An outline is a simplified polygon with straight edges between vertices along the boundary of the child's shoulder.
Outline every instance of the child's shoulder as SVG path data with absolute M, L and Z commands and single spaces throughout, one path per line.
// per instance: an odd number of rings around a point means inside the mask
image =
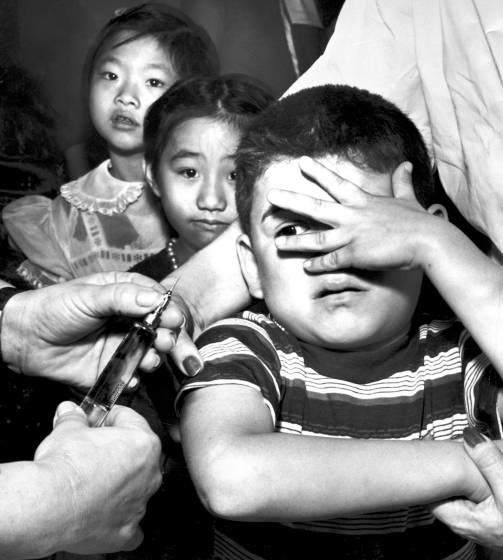
M 237 339 L 246 340 L 249 345 L 253 339 L 266 340 L 268 345 L 275 347 L 281 346 L 292 337 L 287 331 L 277 324 L 271 316 L 266 306 L 263 302 L 257 302 L 246 309 L 228 317 L 217 321 L 206 328 L 198 338 L 197 342 L 199 346 L 207 344 L 217 340 L 222 340 L 229 336 Z

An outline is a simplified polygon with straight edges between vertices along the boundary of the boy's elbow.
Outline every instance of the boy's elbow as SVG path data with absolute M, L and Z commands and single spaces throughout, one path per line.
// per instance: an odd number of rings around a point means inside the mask
M 265 494 L 259 487 L 259 477 L 250 461 L 230 456 L 215 459 L 209 464 L 207 463 L 203 473 L 195 474 L 194 481 L 198 494 L 204 506 L 213 516 L 233 520 L 253 520 L 258 516 L 263 505 L 261 501 Z

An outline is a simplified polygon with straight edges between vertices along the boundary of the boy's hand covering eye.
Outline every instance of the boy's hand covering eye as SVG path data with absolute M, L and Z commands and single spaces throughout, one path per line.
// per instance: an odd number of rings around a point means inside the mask
M 378 196 L 369 193 L 312 158 L 302 157 L 300 163 L 301 172 L 331 196 L 332 200 L 325 200 L 280 189 L 271 189 L 267 199 L 274 205 L 327 225 L 328 229 L 289 236 L 280 236 L 275 241 L 279 250 L 324 254 L 305 261 L 305 268 L 312 272 L 325 272 L 348 268 L 375 270 L 397 268 L 406 270 L 418 266 L 414 252 L 420 229 L 431 216 L 418 204 L 413 191 L 411 179 L 411 164 L 407 161 L 398 166 L 392 177 L 392 196 Z

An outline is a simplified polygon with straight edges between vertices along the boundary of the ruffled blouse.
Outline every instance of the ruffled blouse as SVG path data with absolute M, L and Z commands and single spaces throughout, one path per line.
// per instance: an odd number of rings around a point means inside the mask
M 105 161 L 87 174 L 61 187 L 60 195 L 53 199 L 37 195 L 23 197 L 6 206 L 3 211 L 3 221 L 11 240 L 28 258 L 17 271 L 35 287 L 39 287 L 97 272 L 126 270 L 164 248 L 169 238 L 165 217 L 160 204 L 154 196 L 142 182 L 127 182 L 114 178 L 109 172 L 109 161 Z M 146 200 L 149 195 L 154 204 Z

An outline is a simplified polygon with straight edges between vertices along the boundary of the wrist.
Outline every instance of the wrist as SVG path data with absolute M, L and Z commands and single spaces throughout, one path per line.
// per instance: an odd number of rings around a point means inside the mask
M 1 518 L 9 521 L 0 531 L 0 557 L 16 559 L 45 557 L 62 549 L 63 536 L 66 532 L 66 526 L 69 515 L 66 504 L 69 488 L 64 487 L 59 469 L 48 469 L 34 461 L 11 462 L 2 465 L 2 482 L 0 486 L 2 490 Z
M 14 320 L 15 316 L 20 317 L 19 311 L 14 311 L 17 307 L 16 300 L 18 300 L 17 295 L 24 291 L 11 287 L 0 288 L 0 358 L 2 362 L 15 371 L 19 371 L 19 359 L 21 346 L 20 341 L 22 337 L 18 327 L 18 322 Z

